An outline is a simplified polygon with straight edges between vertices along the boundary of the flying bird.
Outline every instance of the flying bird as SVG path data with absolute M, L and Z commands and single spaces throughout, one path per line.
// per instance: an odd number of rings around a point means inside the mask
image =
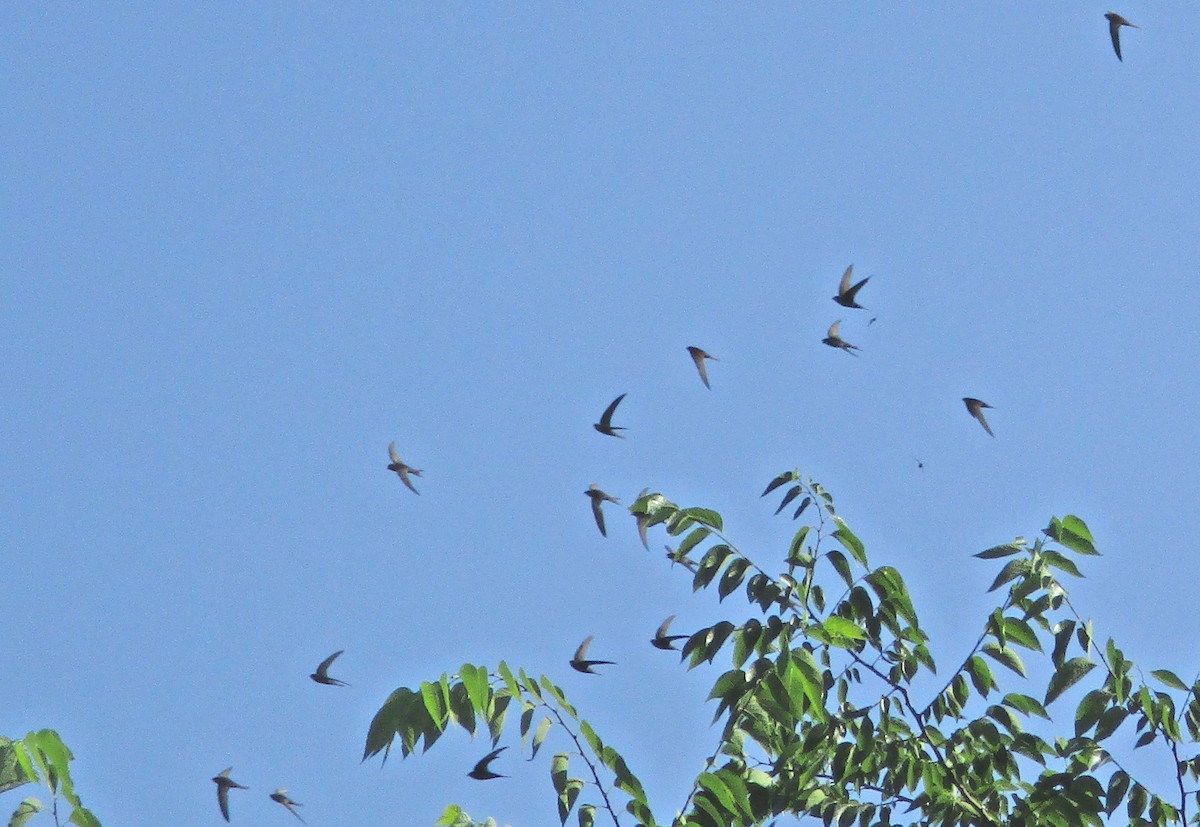
M 1119 30 L 1123 26 L 1135 28 L 1141 28 L 1130 22 L 1122 16 L 1114 12 L 1109 12 L 1104 15 L 1109 22 L 1110 36 L 1114 50 L 1119 60 L 1123 61 L 1121 50 Z
M 838 293 L 832 298 L 838 304 L 848 308 L 866 309 L 856 301 L 857 292 L 868 282 L 870 276 L 851 286 L 853 263 L 846 268 L 839 286 Z
M 503 775 L 492 772 L 489 766 L 490 762 L 496 758 L 508 746 L 504 746 L 496 749 L 490 752 L 476 763 L 473 768 L 468 774 L 468 777 L 478 780 L 488 780 L 496 778 L 508 777 Z
M 644 546 L 648 551 L 648 539 L 647 532 L 650 518 L 648 514 L 644 513 L 635 513 L 635 516 L 639 537 Z M 636 499 L 641 499 L 649 493 L 649 488 L 643 488 Z
M 590 646 L 594 636 L 589 634 L 579 646 L 569 664 L 575 670 L 583 673 L 596 674 L 591 667 L 595 665 L 607 664 L 611 664 L 615 665 L 614 662 L 602 660 L 585 660 L 587 651 Z
M 962 400 L 970 414 L 977 419 L 987 433 L 994 437 L 994 434 L 990 428 L 983 414 L 983 408 L 993 408 L 988 404 L 978 399 L 967 397 Z
M 302 805 L 298 802 L 296 802 L 288 797 L 286 789 L 281 788 L 276 790 L 269 797 L 274 801 L 282 805 L 298 819 L 303 823 L 307 823 L 304 820 L 294 808 Z
M 338 650 L 321 662 L 317 667 L 315 672 L 309 676 L 314 681 L 320 684 L 326 685 L 349 686 L 346 682 L 334 678 L 328 675 L 328 670 L 331 665 L 345 650 Z
M 712 356 L 702 349 L 694 346 L 688 346 L 687 349 L 693 360 L 700 376 L 706 388 L 711 388 L 707 374 L 705 362 L 706 359 L 718 361 L 717 357 Z
M 612 425 L 611 421 L 617 407 L 627 394 L 623 393 L 611 402 L 602 415 L 599 422 L 593 424 L 593 427 L 598 431 L 603 434 L 620 438 L 625 438 L 620 434 L 615 432 L 621 430 L 626 430 L 626 428 Z
M 224 819 L 228 822 L 230 821 L 228 802 L 228 793 L 231 788 L 245 789 L 249 788 L 236 782 L 231 779 L 230 774 L 233 767 L 228 767 L 217 775 L 211 779 L 217 786 L 217 794 L 219 806 Z
M 861 349 L 840 338 L 839 331 L 840 320 L 833 323 L 828 330 L 827 337 L 822 340 L 823 343 L 831 347 L 840 349 L 853 356 L 857 356 L 852 351 Z
M 602 503 L 607 501 L 618 505 L 620 500 L 604 492 L 594 483 L 583 493 L 591 499 L 591 506 L 594 517 L 601 534 L 606 537 L 606 531 L 602 507 Z
M 404 485 L 417 494 L 421 493 L 412 484 L 409 475 L 421 477 L 422 470 L 413 468 L 402 461 L 398 455 L 395 441 L 390 443 L 388 450 L 391 463 L 387 466 L 387 470 L 394 471 L 400 478 Z
M 669 615 L 658 628 L 651 642 L 654 647 L 663 650 L 672 650 L 675 648 L 672 644 L 674 640 L 686 639 L 688 635 L 668 635 L 667 632 L 676 615 Z

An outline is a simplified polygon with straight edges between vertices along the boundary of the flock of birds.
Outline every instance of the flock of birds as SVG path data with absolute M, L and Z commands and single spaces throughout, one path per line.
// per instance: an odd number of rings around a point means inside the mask
M 869 276 L 854 284 L 852 263 L 844 272 L 833 300 L 841 306 L 850 309 L 866 309 L 856 301 L 858 294 L 870 280 Z M 414 493 L 420 495 L 410 478 L 422 476 L 422 471 L 407 464 L 399 457 L 395 441 L 388 446 L 389 462 L 386 469 L 397 474 L 403 484 Z M 232 766 L 213 777 L 221 813 L 226 821 L 230 821 L 228 796 L 231 789 L 250 789 L 231 778 Z M 590 500 L 593 517 L 602 536 L 607 536 L 602 504 L 606 502 L 619 504 L 619 499 L 608 494 L 593 483 L 584 493 Z M 599 665 L 616 665 L 611 661 L 586 659 L 594 636 L 589 634 L 579 645 L 569 663 L 572 669 L 585 674 L 598 674 L 592 668 Z M 593 427 L 602 434 L 623 439 L 622 431 L 627 429 L 612 423 L 616 410 L 627 394 L 622 393 L 609 404 Z M 482 757 L 467 774 L 471 779 L 484 780 L 507 777 L 492 770 L 490 765 L 508 746 L 501 746 Z M 1140 28 L 1119 14 L 1109 11 L 1105 16 L 1108 21 L 1113 49 L 1119 60 L 1123 61 L 1119 31 L 1123 27 Z M 840 337 L 840 318 L 831 324 L 821 343 L 854 356 L 861 349 Z M 670 615 L 661 623 L 650 643 L 657 648 L 665 650 L 675 649 L 674 642 L 688 636 L 667 634 L 676 615 Z M 339 650 L 323 660 L 309 677 L 316 683 L 334 686 L 350 686 L 345 682 L 329 676 L 328 669 L 344 650 Z M 697 346 L 688 346 L 687 350 L 705 387 L 711 390 L 706 361 L 720 360 Z M 994 436 L 982 410 L 993 406 L 977 398 L 965 396 L 962 400 L 970 414 L 990 436 Z M 269 795 L 270 799 L 280 804 L 303 823 L 303 819 L 295 808 L 303 805 L 289 798 L 286 788 L 279 788 Z M 648 547 L 644 515 L 637 515 L 640 540 Z M 868 322 L 868 326 L 877 320 L 873 317 Z M 644 488 L 639 498 L 649 491 Z

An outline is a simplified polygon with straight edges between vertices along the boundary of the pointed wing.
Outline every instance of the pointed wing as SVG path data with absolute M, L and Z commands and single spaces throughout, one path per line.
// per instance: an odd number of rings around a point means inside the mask
M 393 464 L 400 464 L 401 461 L 398 455 L 395 441 L 393 441 L 389 444 L 388 451 L 390 459 Z
M 1124 19 L 1119 16 L 1111 13 L 1108 15 L 1109 21 L 1110 35 L 1113 47 L 1118 59 L 1123 62 L 1123 58 L 1121 52 L 1119 30 Z
M 408 470 L 401 470 L 399 473 L 400 478 L 407 488 L 419 495 L 420 493 L 413 485 L 410 479 Z
M 222 815 L 228 823 L 230 820 L 228 805 L 228 786 L 218 783 L 217 788 L 217 792 L 219 805 Z
M 853 263 L 846 268 L 839 286 L 839 295 L 844 296 L 850 288 L 853 270 Z
M 974 411 L 974 415 L 978 420 L 984 429 L 989 435 L 994 437 L 994 434 L 990 428 L 985 418 L 982 407 L 976 407 Z
M 830 339 L 840 340 L 839 330 L 840 320 L 836 321 L 829 327 L 827 335 Z
M 600 419 L 600 424 L 604 427 L 611 427 L 611 420 L 617 407 L 627 394 L 623 393 L 611 402 L 602 415 Z
M 595 495 L 591 496 L 591 505 L 595 521 L 602 536 L 606 537 L 606 531 L 604 517 L 602 509 L 602 500 L 603 502 L 602 491 Z
M 594 635 L 588 635 L 582 642 L 577 649 L 572 659 L 576 661 L 581 661 L 584 659 L 594 637 Z
M 317 674 L 323 677 L 327 677 L 327 670 L 331 665 L 345 650 L 338 650 L 321 662 L 316 669 Z
M 670 626 L 676 616 L 674 615 L 670 615 L 661 623 L 656 632 L 656 638 L 661 638 L 665 637 Z

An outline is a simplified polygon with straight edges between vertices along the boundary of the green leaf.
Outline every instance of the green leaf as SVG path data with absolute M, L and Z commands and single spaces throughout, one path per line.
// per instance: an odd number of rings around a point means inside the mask
M 445 809 L 443 813 L 435 823 L 439 827 L 471 827 L 474 823 L 458 804 L 450 804 Z
M 1024 550 L 1023 545 L 1015 542 L 992 547 L 973 556 L 980 559 L 997 559 L 1013 555 L 1019 553 Z
M 1008 582 L 1028 574 L 1031 569 L 1031 561 L 1023 558 L 1011 561 L 1004 566 L 987 591 L 993 591 Z
M 764 491 L 760 496 L 764 497 L 780 486 L 793 481 L 798 477 L 795 471 L 782 472 L 769 483 Z
M 801 493 L 802 489 L 800 485 L 795 485 L 786 493 L 783 499 L 774 513 L 776 516 L 792 501 Z
M 836 516 L 832 518 L 839 528 L 833 532 L 832 536 L 838 540 L 841 544 L 865 569 L 869 566 L 864 546 L 861 541 L 849 528 L 843 519 Z
M 553 789 L 557 794 L 561 796 L 566 786 L 568 776 L 569 764 L 569 753 L 556 753 L 551 760 L 550 770 Z
M 683 513 L 702 525 L 720 531 L 724 528 L 721 516 L 718 512 L 705 508 L 693 507 L 683 509 Z
M 559 794 L 558 805 L 558 810 L 560 819 L 560 823 L 564 824 L 573 809 L 578 797 L 584 786 L 584 782 L 576 778 L 571 778 L 566 781 L 563 791 Z
M 792 518 L 794 520 L 798 519 L 803 513 L 812 503 L 812 498 L 807 496 L 806 496 L 794 512 Z
M 30 797 L 21 802 L 15 810 L 8 823 L 8 827 L 23 827 L 35 815 L 43 809 L 42 803 L 36 798 Z
M 1183 683 L 1181 679 L 1169 670 L 1163 669 L 1151 671 L 1151 675 L 1168 687 L 1184 691 L 1187 691 L 1188 687 Z
M 679 545 L 677 554 L 685 555 L 706 539 L 711 533 L 710 529 L 704 527 L 700 527 L 693 530 L 687 537 L 683 539 Z
M 831 616 L 821 624 L 832 639 L 836 640 L 840 639 L 854 641 L 866 640 L 867 635 L 857 624 L 845 618 L 838 616 Z
M 1053 517 L 1050 524 L 1043 532 L 1052 539 L 1071 550 L 1081 554 L 1090 555 L 1100 555 L 1094 546 L 1094 539 L 1083 520 L 1073 515 L 1068 515 L 1060 520 Z
M 726 814 L 735 815 L 739 812 L 733 792 L 723 778 L 714 773 L 704 772 L 696 779 L 696 783 L 701 787 L 709 791 L 720 804 Z
M 977 692 L 986 697 L 990 689 L 999 688 L 985 660 L 978 655 L 973 655 L 966 664 L 966 670 Z
M 582 804 L 578 811 L 578 823 L 579 827 L 594 827 L 595 819 L 596 806 L 591 804 Z
M 1017 654 L 1013 650 L 1006 648 L 1002 648 L 993 642 L 987 642 L 982 647 L 982 652 L 1016 673 L 1024 678 L 1026 674 L 1023 664 Z
M 1003 623 L 1004 635 L 1007 640 L 1035 651 L 1042 652 L 1042 647 L 1033 629 L 1024 621 L 1009 617 L 1003 617 Z
M 722 600 L 740 586 L 750 564 L 748 559 L 739 556 L 729 564 L 722 576 L 718 588 L 719 600 Z
M 830 562 L 838 574 L 847 585 L 852 587 L 854 580 L 849 562 L 845 556 L 839 551 L 835 550 L 831 550 L 824 555 Z
M 530 761 L 535 757 L 551 728 L 553 723 L 550 717 L 543 717 L 536 730 L 532 740 Z
M 77 827 L 101 827 L 101 823 L 97 817 L 89 810 L 81 806 L 76 806 L 67 822 L 73 824 Z
M 1076 657 L 1064 663 L 1061 667 L 1057 669 L 1050 681 L 1044 701 L 1047 706 L 1051 703 L 1065 691 L 1087 675 L 1096 665 L 1085 657 Z
M 1082 578 L 1083 575 L 1073 561 L 1058 552 L 1048 549 L 1041 551 L 1042 559 L 1048 564 L 1076 577 Z

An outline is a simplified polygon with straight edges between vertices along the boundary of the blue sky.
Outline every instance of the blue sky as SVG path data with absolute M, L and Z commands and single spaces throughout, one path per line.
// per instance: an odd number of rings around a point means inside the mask
M 1111 52 L 1103 6 L 1088 4 L 717 4 L 259 4 L 17 4 L 0 21 L 5 116 L 0 119 L 0 321 L 6 357 L 0 362 L 0 534 L 6 623 L 0 733 L 55 727 L 75 752 L 79 790 L 104 823 L 218 824 L 211 776 L 232 763 L 234 823 L 291 823 L 266 793 L 287 786 L 310 824 L 431 824 L 449 801 L 507 824 L 553 821 L 547 765 L 505 754 L 495 768 L 517 777 L 481 785 L 463 776 L 487 747 L 456 734 L 419 759 L 358 764 L 368 721 L 390 691 L 473 661 L 550 673 L 644 780 L 659 817 L 670 817 L 717 736 L 702 701 L 716 672 L 687 674 L 644 642 L 667 613 L 682 631 L 748 610 L 691 592 L 689 580 L 640 548 L 631 517 L 611 507 L 607 541 L 597 534 L 583 491 L 592 481 L 629 504 L 643 485 L 724 513 L 729 534 L 760 563 L 781 559 L 792 527 L 757 496 L 776 473 L 795 466 L 824 483 L 876 562 L 901 568 L 946 665 L 956 662 L 981 625 L 996 567 L 969 555 L 1072 512 L 1088 521 L 1105 556 L 1087 562 L 1075 603 L 1144 666 L 1195 674 L 1194 523 L 1200 249 L 1200 93 L 1195 83 L 1200 21 L 1185 2 L 1126 5 L 1123 64 Z M 599 679 L 570 673 L 565 660 L 588 632 L 595 656 L 619 661 Z M 415 497 L 384 469 L 390 440 L 424 472 Z M 870 280 L 853 312 L 829 301 L 848 263 Z M 621 392 L 626 441 L 599 436 L 589 424 Z M 347 690 L 316 686 L 305 676 L 335 648 Z M 994 440 L 966 415 L 961 396 L 988 400 Z M 821 345 L 827 326 L 838 318 L 859 359 Z M 713 352 L 710 392 L 697 379 L 686 345 Z

